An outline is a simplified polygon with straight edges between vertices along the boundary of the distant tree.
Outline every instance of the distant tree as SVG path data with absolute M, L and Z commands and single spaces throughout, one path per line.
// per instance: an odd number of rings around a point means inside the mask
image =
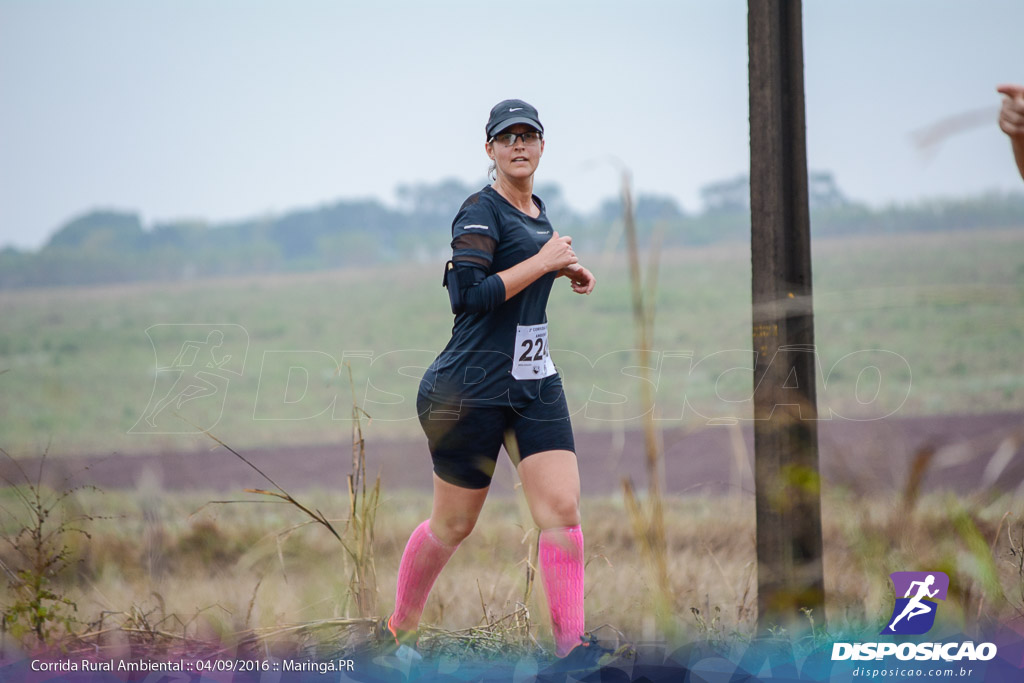
M 703 186 L 700 191 L 705 213 L 727 213 L 750 212 L 750 195 L 749 176 L 744 174 L 731 179 L 711 183 Z M 838 187 L 833 174 L 829 171 L 808 171 L 808 201 L 811 210 L 841 207 L 850 203 Z
M 677 221 L 683 218 L 685 214 L 674 199 L 665 195 L 641 194 L 635 199 L 634 214 L 637 223 L 651 223 L 659 221 Z M 597 211 L 598 219 L 606 222 L 610 222 L 622 219 L 622 206 L 621 199 L 617 197 L 603 201 Z
M 741 175 L 732 179 L 714 182 L 703 186 L 699 191 L 703 204 L 704 212 L 708 214 L 749 212 L 750 200 L 749 176 Z
M 105 210 L 88 212 L 64 224 L 38 252 L 0 249 L 0 288 L 93 284 L 147 280 L 176 280 L 211 276 L 309 270 L 416 260 L 442 262 L 449 250 L 449 226 L 463 199 L 480 188 L 450 179 L 431 184 L 406 185 L 397 189 L 402 206 L 395 210 L 374 199 L 344 200 L 321 206 L 215 225 L 197 219 L 162 222 L 145 231 L 136 213 Z M 809 175 L 812 233 L 816 236 L 946 231 L 994 228 L 1024 228 L 1024 194 L 993 193 L 967 198 L 943 198 L 877 208 L 850 201 L 839 189 L 831 172 L 812 171 Z M 663 245 L 693 245 L 749 239 L 749 183 L 746 175 L 702 187 L 705 212 L 687 216 L 673 198 L 663 195 L 639 194 L 635 209 L 641 243 L 647 243 L 656 228 L 662 229 Z M 622 207 L 619 198 L 610 198 L 589 216 L 573 213 L 558 184 L 538 184 L 534 191 L 545 200 L 549 216 L 558 231 L 572 235 L 579 249 L 608 249 L 621 232 Z
M 341 201 L 326 211 L 325 218 L 326 234 L 338 230 L 348 233 L 356 232 L 366 233 L 379 244 L 390 248 L 397 234 L 407 229 L 407 220 L 405 216 L 374 199 Z
M 833 208 L 844 206 L 850 203 L 838 187 L 833 174 L 827 171 L 809 171 L 808 178 L 808 194 L 809 206 L 810 210 Z
M 468 196 L 481 188 L 468 185 L 457 179 L 450 178 L 434 183 L 403 184 L 396 187 L 396 193 L 400 207 L 407 213 L 431 220 L 444 217 L 450 222 Z
M 143 236 L 143 229 L 138 214 L 105 210 L 100 210 L 87 213 L 67 223 L 52 236 L 45 248 L 108 249 L 122 249 L 134 250 L 139 246 Z
M 183 220 L 166 223 L 158 223 L 149 231 L 145 235 L 145 244 L 147 248 L 155 249 L 164 248 L 172 248 L 187 251 L 204 247 L 208 233 L 208 225 L 202 220 Z
M 390 252 L 396 234 L 405 229 L 406 217 L 386 207 L 378 201 L 370 200 L 345 200 L 316 209 L 291 212 L 275 220 L 269 232 L 270 239 L 278 244 L 284 257 L 288 259 L 300 259 L 309 264 L 317 263 L 328 264 L 328 258 L 318 260 L 317 256 L 325 239 L 332 244 L 340 244 L 357 234 L 365 234 L 380 247 L 380 253 Z M 351 243 L 359 243 L 363 261 L 367 258 L 364 245 L 366 241 L 360 239 Z M 369 258 L 373 259 L 377 255 L 372 249 Z M 340 236 L 344 239 L 333 239 Z
M 641 194 L 637 196 L 635 211 L 637 222 L 677 221 L 683 218 L 685 214 L 673 198 L 666 196 L 646 194 Z
M 21 251 L 10 245 L 0 250 L 0 289 L 24 286 L 27 274 L 31 269 L 34 258 L 33 254 Z
M 279 246 L 283 255 L 287 259 L 291 259 L 303 257 L 313 254 L 315 250 L 317 239 L 322 231 L 320 216 L 317 211 L 305 210 L 290 213 L 276 220 L 271 230 L 271 237 Z

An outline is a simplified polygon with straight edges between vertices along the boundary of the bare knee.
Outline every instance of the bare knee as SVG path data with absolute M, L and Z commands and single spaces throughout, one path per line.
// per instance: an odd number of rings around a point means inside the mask
M 553 450 L 535 454 L 525 459 L 519 464 L 519 474 L 534 521 L 541 529 L 575 526 L 580 523 L 579 503 L 580 497 L 580 487 L 577 457 L 571 450 Z
M 536 506 L 541 509 L 535 510 L 534 519 L 535 523 L 542 529 L 576 526 L 580 524 L 581 520 L 579 508 L 579 495 L 566 495 L 549 498 L 542 505 Z
M 430 524 L 431 530 L 436 537 L 447 545 L 457 545 L 470 535 L 475 526 L 476 518 L 463 516 L 445 516 L 443 517 L 431 517 Z

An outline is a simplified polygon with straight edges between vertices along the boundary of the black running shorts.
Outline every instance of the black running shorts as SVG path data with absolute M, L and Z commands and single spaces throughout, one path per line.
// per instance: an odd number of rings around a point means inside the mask
M 438 403 L 419 393 L 417 404 L 420 423 L 426 435 L 435 473 L 444 481 L 463 488 L 482 489 L 490 485 L 500 449 L 503 444 L 514 464 L 536 453 L 551 450 L 565 450 L 576 452 L 569 413 L 561 381 L 543 382 L 538 397 L 524 407 L 498 406 L 456 406 Z

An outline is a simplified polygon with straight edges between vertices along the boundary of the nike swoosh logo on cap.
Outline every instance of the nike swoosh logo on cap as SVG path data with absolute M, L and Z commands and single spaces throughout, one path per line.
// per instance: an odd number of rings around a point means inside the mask
M 522 109 L 523 108 L 510 108 L 509 111 L 512 112 L 518 111 Z

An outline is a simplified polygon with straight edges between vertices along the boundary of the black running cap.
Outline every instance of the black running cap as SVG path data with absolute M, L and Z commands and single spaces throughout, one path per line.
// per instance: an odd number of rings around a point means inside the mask
M 509 99 L 499 103 L 492 108 L 485 130 L 488 140 L 496 134 L 509 127 L 516 124 L 528 124 L 543 133 L 544 129 L 541 123 L 536 109 L 531 105 L 521 100 L 515 99 Z

